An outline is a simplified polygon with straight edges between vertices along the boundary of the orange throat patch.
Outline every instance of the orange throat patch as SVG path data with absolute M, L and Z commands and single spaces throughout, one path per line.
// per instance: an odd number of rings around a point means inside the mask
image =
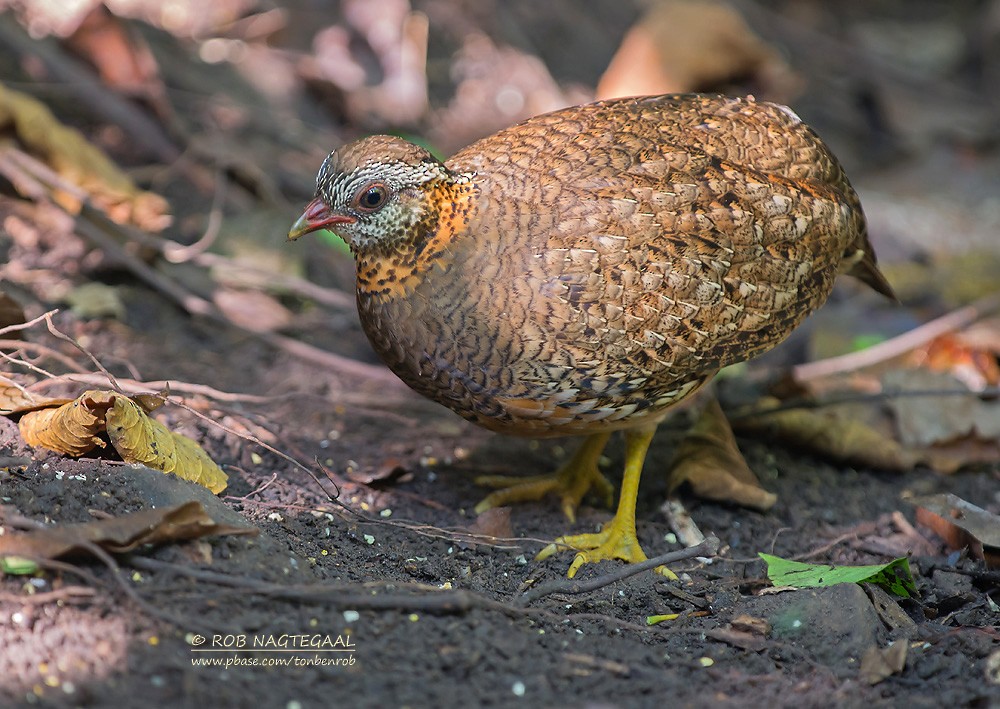
M 470 181 L 450 182 L 436 181 L 423 186 L 425 211 L 420 220 L 408 228 L 402 237 L 386 248 L 356 255 L 357 286 L 359 295 L 377 300 L 384 300 L 408 296 L 432 268 L 446 269 L 452 260 L 453 246 L 466 235 L 474 207 L 475 190 Z

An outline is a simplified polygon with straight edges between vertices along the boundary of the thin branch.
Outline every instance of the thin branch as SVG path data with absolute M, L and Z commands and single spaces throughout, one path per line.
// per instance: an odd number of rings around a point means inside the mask
M 667 553 L 640 563 L 629 564 L 611 573 L 587 581 L 559 580 L 542 584 L 525 593 L 515 601 L 520 607 L 544 597 L 556 593 L 567 594 L 577 594 L 591 592 L 639 573 L 664 565 L 691 558 L 715 556 L 719 548 L 720 542 L 716 536 L 709 536 L 700 544 L 677 551 Z
M 0 339 L 0 349 L 32 351 L 37 354 L 57 361 L 71 371 L 80 374 L 85 374 L 87 370 L 67 356 L 43 344 L 24 340 L 16 340 Z M 28 367 L 35 367 L 29 363 L 11 356 L 4 353 L 4 359 L 13 363 Z M 36 370 L 49 376 L 54 376 L 42 371 Z
M 47 326 L 48 332 L 58 339 L 60 339 L 72 345 L 92 362 L 108 380 L 113 388 L 120 393 L 123 393 L 116 379 L 104 366 L 94 354 L 84 347 L 75 339 L 56 328 L 52 320 L 50 315 L 46 315 L 45 320 Z
M 216 188 L 214 192 L 206 226 L 200 238 L 190 245 L 183 245 L 176 242 L 169 242 L 172 246 L 165 248 L 161 251 L 168 261 L 177 264 L 185 263 L 202 254 L 210 248 L 217 238 L 220 232 L 223 220 L 223 212 L 228 183 L 224 172 L 220 170 L 216 174 Z
M 1000 310 L 1000 291 L 976 300 L 971 304 L 924 324 L 912 330 L 861 351 L 795 366 L 792 370 L 794 380 L 801 383 L 878 364 L 902 355 L 943 335 L 968 326 L 977 321 Z

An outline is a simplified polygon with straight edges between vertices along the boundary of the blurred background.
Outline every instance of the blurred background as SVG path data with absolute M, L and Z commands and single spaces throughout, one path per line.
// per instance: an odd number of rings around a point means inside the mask
M 994 294 L 1000 283 L 1000 1 L 982 1 L 652 0 L 379 0 L 216 0 L 0 0 L 0 277 L 10 323 L 62 305 L 76 330 L 105 335 L 95 322 L 112 321 L 136 348 L 152 321 L 169 328 L 176 307 L 276 339 L 280 333 L 353 360 L 375 363 L 352 312 L 353 266 L 338 238 L 286 246 L 287 227 L 312 195 L 315 172 L 328 151 L 367 132 L 394 132 L 422 142 L 442 156 L 525 117 L 598 97 L 713 90 L 787 103 L 833 147 L 862 196 L 876 250 L 905 307 L 893 307 L 849 282 L 778 357 L 784 362 L 821 359 L 885 340 L 972 302 L 978 324 L 917 353 L 979 389 L 997 385 L 1000 336 Z M 203 371 L 183 372 L 183 366 L 200 362 L 205 340 L 179 319 L 171 339 L 192 357 L 172 357 L 161 341 L 142 375 L 205 377 Z M 248 384 L 236 371 L 221 381 L 238 389 Z

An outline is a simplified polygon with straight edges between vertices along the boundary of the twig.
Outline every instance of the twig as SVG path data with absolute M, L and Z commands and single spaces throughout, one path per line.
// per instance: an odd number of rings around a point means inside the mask
M 189 567 L 146 557 L 131 557 L 129 563 L 134 567 L 151 571 L 165 571 L 189 577 L 200 582 L 232 587 L 287 600 L 310 600 L 335 602 L 338 606 L 354 609 L 402 609 L 444 613 L 463 613 L 476 608 L 499 611 L 510 614 L 525 615 L 523 611 L 464 589 L 440 589 L 422 584 L 410 584 L 387 581 L 382 587 L 397 590 L 410 588 L 423 594 L 388 593 L 372 594 L 376 587 L 371 584 L 320 584 L 290 585 L 286 583 L 276 583 Z
M 391 390 L 401 390 L 406 386 L 385 367 L 372 365 L 340 355 L 325 351 L 301 341 L 275 333 L 255 333 L 259 339 L 303 360 L 348 377 L 364 379 L 375 382 Z
M 216 186 L 206 226 L 200 238 L 190 245 L 184 245 L 174 242 L 169 242 L 172 246 L 161 251 L 168 261 L 176 264 L 185 263 L 202 254 L 214 243 L 220 232 L 223 219 L 223 209 L 228 181 L 222 170 L 216 172 Z
M 244 264 L 230 258 L 213 253 L 203 253 L 192 258 L 192 263 L 207 268 L 218 268 L 239 276 L 252 278 L 256 287 L 262 290 L 288 293 L 312 300 L 322 305 L 339 310 L 354 311 L 356 307 L 355 298 L 342 290 L 320 286 L 301 278 Z M 153 236 L 150 241 L 159 241 L 160 237 Z M 160 246 L 167 248 L 161 242 Z
M 52 591 L 29 594 L 0 593 L 0 602 L 19 603 L 26 605 L 43 605 L 53 602 L 65 602 L 80 598 L 93 598 L 96 594 L 96 589 L 84 586 L 66 586 Z
M 664 565 L 700 556 L 710 557 L 717 553 L 720 543 L 717 537 L 709 536 L 700 544 L 677 551 L 667 553 L 640 563 L 629 564 L 611 573 L 587 581 L 560 580 L 542 584 L 525 593 L 515 601 L 522 606 L 554 593 L 575 594 L 586 593 L 625 579 L 642 572 Z
M 793 380 L 802 383 L 835 374 L 853 371 L 889 360 L 902 355 L 944 334 L 963 328 L 1000 309 L 1000 292 L 996 292 L 900 335 L 863 350 L 827 359 L 795 366 L 792 370 Z
M 56 308 L 55 310 L 50 310 L 24 323 L 15 324 L 0 328 L 0 335 L 4 335 L 13 332 L 29 329 L 34 326 L 59 312 Z
M 55 337 L 64 341 L 72 345 L 92 362 L 97 369 L 107 378 L 113 388 L 120 393 L 123 393 L 115 377 L 104 366 L 94 354 L 84 347 L 75 339 L 59 330 L 55 327 L 50 314 L 46 314 L 45 319 L 48 332 Z
M 63 354 L 43 344 L 24 340 L 16 340 L 0 339 L 0 349 L 24 350 L 31 351 L 59 362 L 68 369 L 79 374 L 85 374 L 87 370 L 70 358 Z M 5 354 L 4 358 L 14 363 L 20 363 L 30 367 L 30 363 L 24 362 L 20 362 L 15 358 Z
M 99 225 L 85 218 L 76 219 L 75 230 L 95 246 L 125 266 L 138 277 L 156 290 L 165 295 L 190 314 L 209 317 L 214 320 L 228 322 L 211 302 L 192 293 L 154 269 L 139 257 L 127 251 Z M 88 209 L 81 211 L 81 217 L 87 214 Z

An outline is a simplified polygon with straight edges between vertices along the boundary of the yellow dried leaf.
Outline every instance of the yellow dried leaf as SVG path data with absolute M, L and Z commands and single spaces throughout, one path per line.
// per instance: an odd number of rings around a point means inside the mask
M 100 149 L 88 142 L 80 132 L 61 123 L 42 102 L 26 94 L 10 90 L 0 84 L 0 130 L 14 133 L 26 150 L 44 161 L 65 179 L 87 192 L 95 206 L 103 210 L 116 222 L 133 224 L 149 231 L 159 231 L 169 224 L 168 203 L 159 195 L 141 190 Z M 56 201 L 67 210 L 76 213 L 81 208 L 78 199 L 64 192 L 55 195 Z
M 149 417 L 137 403 L 124 397 L 117 397 L 107 415 L 107 431 L 112 444 L 126 462 L 137 462 L 162 471 L 173 473 L 184 479 L 199 483 L 217 494 L 225 490 L 227 476 L 194 441 L 169 431 L 162 423 Z
M 91 391 L 82 395 L 77 399 L 54 408 L 48 408 L 27 413 L 19 420 L 19 427 L 22 438 L 30 445 L 44 447 L 70 456 L 80 456 L 96 447 L 104 447 L 105 443 L 98 435 L 105 429 L 104 414 L 108 407 L 106 399 L 108 392 Z
M 671 492 L 684 483 L 688 483 L 696 495 L 711 500 L 730 502 L 761 511 L 766 510 L 773 506 L 777 499 L 776 495 L 763 489 L 740 452 L 729 424 L 717 401 L 713 396 L 708 402 L 698 419 L 675 450 L 668 477 L 668 488 Z
M 60 406 L 26 413 L 19 422 L 22 438 L 31 445 L 40 446 L 68 455 L 78 456 L 106 443 L 98 435 L 105 432 L 124 461 L 131 463 L 140 463 L 200 484 L 217 494 L 226 488 L 227 476 L 199 445 L 190 439 L 171 432 L 161 423 L 146 414 L 163 403 L 163 397 L 158 395 L 141 396 L 137 401 L 110 391 L 92 390 L 71 401 L 53 399 L 49 406 Z M 19 390 L 14 389 L 9 395 L 13 401 Z M 0 398 L 7 392 L 0 386 Z

